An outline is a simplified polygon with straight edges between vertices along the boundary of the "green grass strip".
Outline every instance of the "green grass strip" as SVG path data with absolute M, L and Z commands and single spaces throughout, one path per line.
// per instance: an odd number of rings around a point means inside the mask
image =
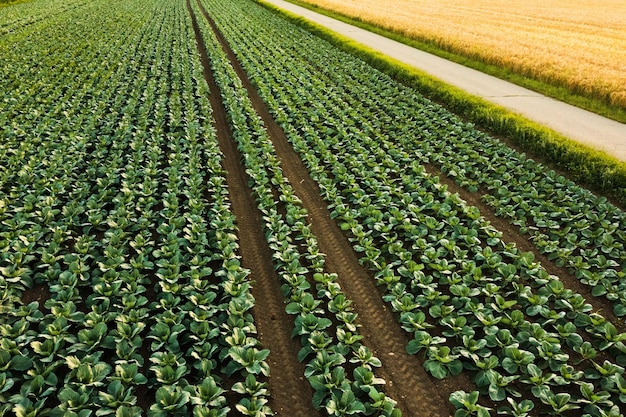
M 496 105 L 451 86 L 424 72 L 387 56 L 302 17 L 260 0 L 255 0 L 259 3 L 345 51 L 361 59 L 399 81 L 416 89 L 430 99 L 443 105 L 451 111 L 496 135 L 504 136 L 522 151 L 527 153 L 534 159 L 540 161 L 550 167 L 562 171 L 570 178 L 606 196 L 622 207 L 626 207 L 626 163 L 584 144 L 579 143 L 524 117 L 515 114 L 501 106 Z

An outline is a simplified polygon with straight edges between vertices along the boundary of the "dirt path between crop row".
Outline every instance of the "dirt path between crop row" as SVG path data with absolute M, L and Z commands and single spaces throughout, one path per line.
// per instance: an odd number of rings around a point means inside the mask
M 248 184 L 249 178 L 242 163 L 242 159 L 227 121 L 226 111 L 220 99 L 219 89 L 215 82 L 194 13 L 191 9 L 190 0 L 187 0 L 188 11 L 191 15 L 199 51 L 204 69 L 204 75 L 210 90 L 210 100 L 219 144 L 224 157 L 224 165 L 232 208 L 237 220 L 242 266 L 251 271 L 250 277 L 253 282 L 252 293 L 256 300 L 253 312 L 260 342 L 271 352 L 267 359 L 271 373 L 268 381 L 271 397 L 269 405 L 277 416 L 297 416 L 308 417 L 323 416 L 313 406 L 311 400 L 314 391 L 304 377 L 304 366 L 296 359 L 300 348 L 299 341 L 290 337 L 294 319 L 285 312 L 283 297 L 280 288 L 280 279 L 272 266 L 272 256 L 263 232 L 261 215 L 252 196 L 252 191 Z
M 455 412 L 448 401 L 449 394 L 458 389 L 471 390 L 473 386 L 465 375 L 443 381 L 435 380 L 426 373 L 419 357 L 405 353 L 408 337 L 384 302 L 370 272 L 360 265 L 358 258 L 351 245 L 335 221 L 331 219 L 327 206 L 320 195 L 319 187 L 310 177 L 304 164 L 289 142 L 284 132 L 272 117 L 263 101 L 247 76 L 227 42 L 219 32 L 211 20 L 213 29 L 248 92 L 256 111 L 262 119 L 280 160 L 282 170 L 307 210 L 313 233 L 318 239 L 321 252 L 326 254 L 326 270 L 339 276 L 338 281 L 347 298 L 351 300 L 358 316 L 359 332 L 364 337 L 363 343 L 371 349 L 382 362 L 382 367 L 376 371 L 378 376 L 386 380 L 385 393 L 398 402 L 398 407 L 405 416 L 449 416 Z

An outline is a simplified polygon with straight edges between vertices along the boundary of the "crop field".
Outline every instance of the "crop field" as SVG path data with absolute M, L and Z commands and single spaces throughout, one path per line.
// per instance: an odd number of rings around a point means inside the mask
M 0 9 L 0 327 L 0 416 L 388 416 L 512 416 L 619 417 L 626 404 L 626 212 L 504 144 L 408 88 L 251 0 L 38 0 Z
M 626 4 L 619 0 L 589 1 L 585 0 L 508 2 L 499 0 L 453 0 L 449 1 L 425 0 L 361 0 L 355 1 L 333 0 L 300 0 L 303 2 L 350 16 L 411 38 L 433 43 L 445 49 L 480 59 L 492 64 L 509 68 L 528 76 L 567 87 L 577 92 L 600 98 L 619 106 L 626 107 Z

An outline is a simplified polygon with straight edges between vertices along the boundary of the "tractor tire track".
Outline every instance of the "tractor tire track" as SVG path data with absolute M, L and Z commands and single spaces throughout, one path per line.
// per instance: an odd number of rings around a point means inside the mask
M 279 416 L 291 416 L 314 417 L 323 415 L 312 406 L 313 390 L 304 377 L 304 367 L 297 359 L 300 346 L 297 340 L 291 338 L 293 319 L 285 311 L 284 302 L 280 288 L 280 279 L 273 268 L 271 252 L 262 229 L 262 218 L 248 184 L 249 178 L 241 162 L 242 158 L 234 139 L 227 120 L 226 111 L 220 99 L 219 89 L 214 80 L 195 16 L 191 8 L 190 0 L 186 2 L 190 13 L 203 66 L 205 79 L 210 89 L 210 101 L 221 151 L 224 155 L 223 165 L 225 169 L 232 209 L 236 217 L 240 236 L 239 243 L 243 266 L 251 271 L 252 293 L 256 300 L 253 312 L 259 339 L 264 348 L 271 350 L 267 360 L 271 372 L 268 382 L 271 396 L 269 406 Z
M 458 389 L 470 390 L 475 387 L 465 375 L 446 381 L 435 380 L 424 370 L 422 362 L 417 356 L 405 353 L 409 338 L 383 300 L 372 275 L 359 263 L 358 258 L 351 245 L 335 221 L 331 219 L 330 213 L 320 194 L 319 186 L 309 175 L 306 167 L 287 139 L 285 133 L 272 117 L 267 107 L 250 81 L 227 42 L 206 11 L 202 9 L 211 26 L 248 93 L 256 111 L 262 119 L 280 160 L 282 170 L 307 210 L 313 233 L 317 236 L 320 249 L 326 256 L 327 272 L 338 273 L 339 282 L 347 298 L 353 301 L 354 308 L 359 317 L 360 333 L 364 338 L 362 342 L 373 351 L 383 364 L 376 373 L 387 382 L 384 390 L 387 395 L 398 402 L 398 407 L 405 416 L 448 416 L 454 414 L 454 409 L 448 402 L 449 393 Z

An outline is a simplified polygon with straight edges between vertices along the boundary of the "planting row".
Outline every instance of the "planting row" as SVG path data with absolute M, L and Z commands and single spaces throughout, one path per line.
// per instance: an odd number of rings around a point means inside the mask
M 259 208 L 263 215 L 263 228 L 274 259 L 274 264 L 282 283 L 281 289 L 287 303 L 286 312 L 295 315 L 293 336 L 299 338 L 302 346 L 297 359 L 306 364 L 305 376 L 315 391 L 313 405 L 333 416 L 356 415 L 398 416 L 400 411 L 395 408 L 395 401 L 385 395 L 382 388 L 385 381 L 375 376 L 375 368 L 381 366 L 380 360 L 362 343 L 358 332 L 357 315 L 336 281 L 337 276 L 326 272 L 324 257 L 319 251 L 316 237 L 311 233 L 306 211 L 282 172 L 274 147 L 253 107 L 241 82 L 211 30 L 206 19 L 200 18 L 201 31 L 229 120 L 234 138 L 243 157 L 243 162 L 250 177 Z M 202 16 L 202 8 L 194 2 L 195 15 Z
M 40 46 L 30 44 L 19 52 L 45 56 L 40 71 L 49 73 L 22 83 L 17 91 L 6 90 L 5 110 L 12 116 L 1 152 L 0 209 L 1 293 L 0 415 L 178 415 L 225 416 L 233 408 L 248 416 L 267 403 L 269 394 L 264 380 L 269 374 L 250 311 L 254 304 L 247 272 L 240 266 L 235 221 L 231 211 L 205 83 L 193 38 L 192 22 L 182 3 L 145 2 L 94 2 L 86 16 L 76 12 L 77 25 L 68 21 L 58 27 L 34 26 L 23 30 L 41 31 Z M 77 45 L 70 54 L 47 54 L 42 51 L 64 41 Z M 18 55 L 7 55 L 3 62 L 19 62 Z M 33 93 L 23 98 L 24 89 Z
M 425 173 L 421 158 L 416 158 L 415 149 L 380 135 L 368 113 L 359 111 L 348 88 L 354 81 L 337 82 L 343 70 L 334 66 L 330 75 L 321 68 L 335 65 L 326 57 L 328 46 L 246 1 L 225 5 L 205 0 L 246 70 L 307 165 L 359 252 L 363 253 L 362 261 L 374 270 L 379 283 L 387 287 L 386 299 L 398 313 L 404 328 L 415 336 L 407 348 L 412 353 L 425 352 L 425 367 L 437 379 L 460 373 L 464 369 L 471 371 L 479 390 L 496 402 L 508 401 L 501 411 L 523 416 L 537 405 L 540 410 L 559 414 L 582 407 L 588 415 L 619 415 L 619 406 L 626 399 L 621 374 L 626 358 L 625 336 L 601 316 L 590 312 L 591 306 L 534 262 L 531 254 L 523 253 L 500 239 L 501 234 L 490 226 L 475 208 L 470 207 Z M 451 398 L 458 407 L 479 408 L 475 396 L 458 393 Z M 351 60 L 345 57 L 340 62 L 349 68 Z M 381 94 L 369 84 L 372 93 Z

